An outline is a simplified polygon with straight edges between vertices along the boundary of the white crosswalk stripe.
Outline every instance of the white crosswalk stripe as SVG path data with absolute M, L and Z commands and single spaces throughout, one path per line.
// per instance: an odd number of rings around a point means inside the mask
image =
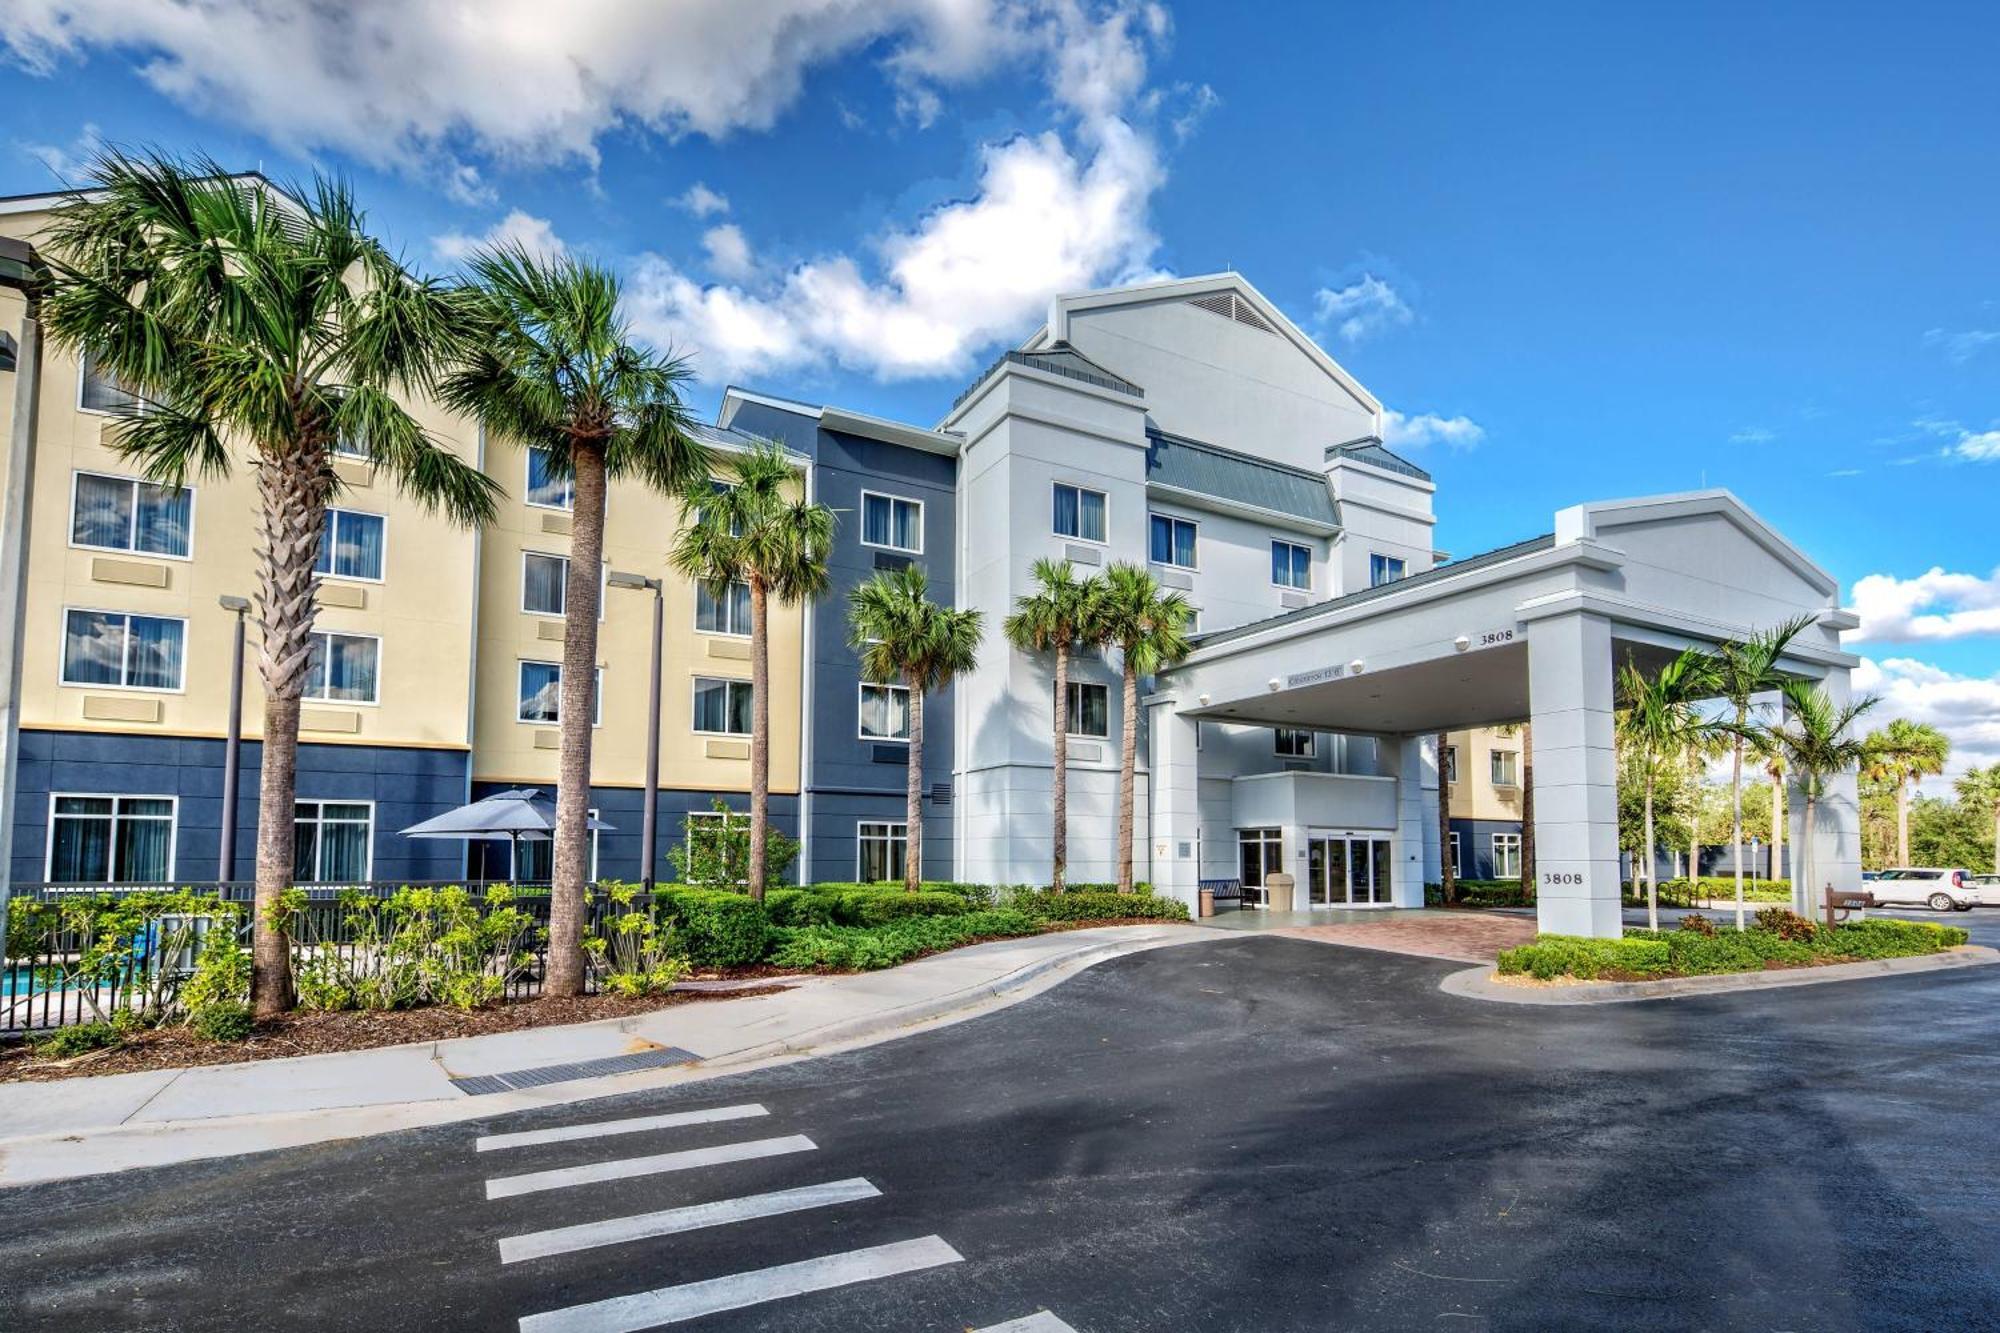
M 1048 1311 L 1041 1311 L 1031 1315 L 973 1331 L 973 1333 L 1077 1333 L 1071 1326 Z
M 486 1181 L 486 1197 L 491 1200 L 549 1190 L 814 1150 L 816 1145 L 806 1136 L 794 1135 L 631 1158 L 490 1179 Z
M 748 1272 L 674 1286 L 523 1317 L 519 1325 L 521 1333 L 629 1333 L 799 1295 L 961 1262 L 963 1257 L 939 1237 L 934 1235 Z
M 485 1136 L 476 1139 L 475 1148 L 480 1152 L 612 1136 L 764 1116 L 769 1112 L 760 1104 L 744 1104 L 691 1111 Z
M 880 1197 L 880 1190 L 864 1178 L 837 1181 L 664 1210 L 503 1238 L 498 1242 L 502 1263 L 513 1263 L 631 1241 L 680 1233 L 718 1225 Z

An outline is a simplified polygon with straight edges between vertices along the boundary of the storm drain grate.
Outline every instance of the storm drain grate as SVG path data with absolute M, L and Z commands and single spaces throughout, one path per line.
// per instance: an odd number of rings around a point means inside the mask
M 595 1077 L 694 1062 L 701 1058 L 684 1048 L 667 1047 L 633 1054 L 489 1074 L 452 1077 L 451 1083 L 467 1095 L 482 1095 Z

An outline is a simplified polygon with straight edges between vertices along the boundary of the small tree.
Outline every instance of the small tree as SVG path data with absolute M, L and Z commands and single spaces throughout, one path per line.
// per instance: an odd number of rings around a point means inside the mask
M 1440 730 L 1435 737 L 1438 779 L 1438 832 L 1440 844 L 1441 886 L 1442 901 L 1448 906 L 1456 902 L 1457 869 L 1452 855 L 1450 821 L 1450 776 L 1447 770 L 1447 757 L 1450 750 L 1448 734 Z
M 1784 680 L 1777 666 L 1790 641 L 1815 621 L 1809 616 L 1795 619 L 1743 641 L 1726 642 L 1712 658 L 1716 693 L 1730 708 L 1728 739 L 1732 755 L 1731 800 L 1736 926 L 1741 931 L 1746 925 L 1743 860 L 1742 772 L 1745 749 L 1754 736 L 1754 697 L 1777 689 Z
M 1831 778 L 1860 766 L 1867 754 L 1867 741 L 1854 733 L 1854 724 L 1879 702 L 1872 695 L 1837 707 L 1825 691 L 1812 682 L 1790 678 L 1781 686 L 1784 714 L 1769 731 L 1771 748 L 1784 756 L 1786 767 L 1800 787 L 1804 801 L 1801 841 L 1794 849 L 1793 897 L 1799 911 L 1809 915 L 1812 909 L 1812 882 L 1819 870 L 1813 863 L 1813 832 L 1817 804 L 1825 799 L 1825 785 Z
M 674 569 L 703 584 L 714 598 L 728 599 L 733 582 L 748 585 L 751 614 L 752 701 L 750 846 L 746 885 L 751 896 L 761 901 L 769 876 L 769 607 L 773 598 L 781 604 L 797 604 L 820 597 L 829 585 L 828 564 L 835 526 L 832 509 L 804 498 L 796 461 L 775 443 L 761 442 L 733 461 L 734 480 L 691 479 L 684 488 L 684 504 L 699 518 L 683 528 L 669 555 Z
M 1992 836 L 1992 862 L 1995 873 L 2000 873 L 2000 761 L 1987 768 L 1972 768 L 1961 774 L 1955 785 L 1958 803 L 1977 809 L 1986 822 L 1987 830 Z
M 1102 587 L 1095 576 L 1078 579 L 1068 561 L 1039 558 L 1032 567 L 1038 590 L 1017 600 L 1015 612 L 1004 621 L 1004 633 L 1016 647 L 1029 652 L 1050 652 L 1053 656 L 1052 888 L 1059 893 L 1065 885 L 1067 861 L 1067 692 L 1071 657 L 1095 621 L 1095 604 Z
M 1647 882 L 1649 928 L 1658 930 L 1657 844 L 1654 825 L 1655 795 L 1662 770 L 1680 765 L 1690 744 L 1703 733 L 1705 725 L 1695 710 L 1695 703 L 1714 694 L 1711 659 L 1692 647 L 1681 652 L 1650 678 L 1629 663 L 1621 669 L 1618 681 L 1621 706 L 1618 723 L 1625 751 L 1640 765 L 1643 786 L 1644 868 Z
M 1933 726 L 1898 717 L 1866 736 L 1867 751 L 1862 764 L 1864 773 L 1890 785 L 1894 800 L 1896 829 L 1896 865 L 1911 865 L 1910 834 L 1910 789 L 1924 777 L 1942 774 L 1951 750 L 1949 738 Z
M 1163 591 L 1151 574 L 1142 566 L 1120 563 L 1106 569 L 1093 620 L 1094 638 L 1120 651 L 1122 679 L 1122 719 L 1117 884 L 1119 893 L 1132 891 L 1139 680 L 1182 659 L 1191 650 L 1186 634 L 1193 607 L 1180 592 Z
M 690 814 L 684 818 L 682 843 L 669 849 L 668 856 L 678 879 L 689 885 L 735 887 L 746 884 L 750 859 L 750 821 L 747 814 L 731 810 L 721 798 L 713 798 L 709 815 Z M 800 843 L 779 829 L 770 829 L 766 842 L 767 868 L 776 877 L 786 874 L 799 853 Z

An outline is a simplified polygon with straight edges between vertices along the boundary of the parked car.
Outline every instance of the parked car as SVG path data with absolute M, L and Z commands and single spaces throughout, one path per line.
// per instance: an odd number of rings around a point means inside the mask
M 1975 895 L 1975 904 L 1982 906 L 2000 906 L 2000 873 L 1972 874 L 1968 881 L 1968 886 Z
M 1976 903 L 2000 905 L 2000 896 L 1990 898 L 1970 883 L 1975 877 L 1965 868 L 1884 868 L 1868 887 L 1878 904 L 1923 905 L 1939 911 L 1968 909 Z

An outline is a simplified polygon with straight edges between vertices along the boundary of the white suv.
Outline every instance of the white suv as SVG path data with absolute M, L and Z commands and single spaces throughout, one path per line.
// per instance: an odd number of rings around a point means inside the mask
M 1962 868 L 1887 868 L 1864 885 L 1878 904 L 1926 905 L 1938 911 L 1967 910 L 1976 903 L 2000 905 L 2000 896 L 1987 896 L 1992 891 L 1973 886 L 1971 872 Z

